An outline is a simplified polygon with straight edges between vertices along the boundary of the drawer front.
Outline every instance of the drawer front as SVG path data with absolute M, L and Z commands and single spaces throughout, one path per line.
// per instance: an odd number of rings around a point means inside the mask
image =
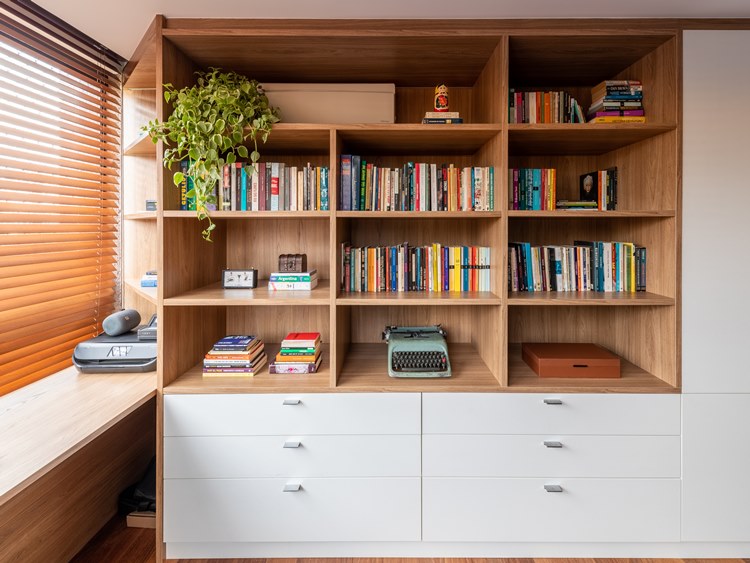
M 213 436 L 313 434 L 417 434 L 421 433 L 420 410 L 420 397 L 419 393 L 403 394 L 313 394 L 303 395 L 291 393 L 267 395 L 239 394 L 191 395 L 165 395 L 164 436 Z
M 164 478 L 230 479 L 280 477 L 420 477 L 420 435 L 304 436 L 293 436 L 221 436 L 199 437 L 166 437 L 164 441 Z
M 466 541 L 487 542 L 502 541 L 525 542 L 675 542 L 680 540 L 680 482 L 676 479 L 646 480 L 610 479 L 498 479 L 424 478 L 423 483 L 423 541 Z M 562 492 L 547 492 L 543 486 L 552 484 L 562 486 Z
M 425 434 L 544 434 L 548 433 L 598 435 L 680 435 L 680 395 L 532 394 L 493 394 L 425 393 L 423 399 L 423 430 Z
M 164 542 L 294 542 L 317 541 L 420 541 L 420 478 L 382 478 L 377 479 L 247 479 L 237 480 L 167 479 L 164 483 Z M 301 485 L 296 492 L 283 492 L 289 485 Z
M 423 439 L 423 472 L 426 477 L 590 477 L 680 478 L 680 436 L 612 436 L 542 435 L 426 435 Z

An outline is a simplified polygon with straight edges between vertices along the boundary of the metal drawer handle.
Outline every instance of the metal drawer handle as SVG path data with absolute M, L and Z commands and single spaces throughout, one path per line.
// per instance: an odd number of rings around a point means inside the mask
M 548 448 L 562 448 L 563 444 L 559 441 L 544 441 L 543 444 Z
M 285 441 L 283 445 L 283 448 L 292 448 L 290 449 L 298 448 L 302 445 L 300 441 Z
M 559 485 L 544 485 L 544 488 L 546 492 L 551 493 L 559 493 L 563 492 L 563 488 Z
M 301 400 L 299 399 L 284 399 L 283 404 L 284 405 L 299 405 L 301 402 Z
M 548 398 L 543 400 L 544 403 L 548 405 L 562 405 L 563 403 L 561 399 L 550 399 Z
M 283 489 L 283 492 L 299 492 L 302 488 L 301 484 L 299 483 L 286 483 Z

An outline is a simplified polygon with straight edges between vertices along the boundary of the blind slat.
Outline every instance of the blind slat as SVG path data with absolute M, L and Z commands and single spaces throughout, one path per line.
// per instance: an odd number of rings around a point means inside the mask
M 92 330 L 91 325 L 78 328 L 63 328 L 59 331 L 47 333 L 45 340 L 45 345 L 49 347 L 64 345 L 74 340 L 81 338 L 85 339 L 89 338 Z M 24 341 L 16 342 L 16 348 L 5 354 L 0 354 L 0 363 L 10 363 L 22 359 L 28 359 L 29 355 L 33 353 L 37 347 L 37 338 L 29 337 Z
M 88 315 L 80 313 L 77 313 L 63 317 L 57 318 L 55 326 L 48 328 L 47 322 L 36 325 L 26 325 L 8 333 L 7 334 L 8 341 L 0 342 L 0 354 L 7 354 L 11 353 L 18 348 L 24 347 L 36 342 L 52 338 L 62 333 L 87 328 L 90 332 L 96 330 L 96 320 L 94 315 Z
M 9 382 L 0 386 L 0 396 L 4 394 L 8 393 L 53 374 L 72 365 L 72 357 L 66 357 L 61 355 L 57 362 L 33 368 L 30 374 L 20 376 L 13 378 L 9 378 Z
M 37 172 L 34 176 L 35 181 L 52 184 L 74 187 L 87 187 L 91 189 L 98 189 L 112 191 L 117 191 L 119 186 L 117 184 L 101 183 L 97 183 L 75 178 L 70 178 L 54 174 L 49 174 L 41 172 Z M 29 180 L 31 176 L 28 171 L 0 168 L 0 179 L 15 179 L 25 181 Z
M 11 190 L 16 190 L 20 192 L 29 192 L 47 194 L 52 195 L 69 196 L 89 198 L 95 198 L 115 202 L 119 201 L 119 194 L 114 191 L 102 191 L 98 188 L 92 188 L 61 186 L 57 185 L 8 179 L 0 178 L 0 189 Z
M 106 301 L 100 300 L 96 303 L 90 302 L 74 303 L 63 306 L 59 306 L 49 309 L 46 315 L 42 314 L 26 317 L 25 323 L 21 325 L 17 323 L 13 325 L 0 326 L 0 331 L 10 339 L 14 340 L 35 333 L 41 333 L 51 326 L 61 326 L 66 323 L 76 320 L 86 320 L 91 323 L 92 327 L 97 324 L 97 307 L 104 303 L 112 306 L 112 301 Z
M 29 131 L 24 131 L 22 134 L 25 139 L 21 138 L 18 131 L 14 131 L 0 123 L 0 144 L 26 150 L 30 153 L 38 154 L 55 155 L 75 163 L 84 163 L 93 165 L 97 167 L 116 167 L 120 166 L 116 160 L 103 157 L 99 155 L 91 155 L 80 150 L 80 148 L 68 143 L 64 144 L 56 140 L 57 147 L 49 142 L 49 137 L 44 135 L 35 135 Z
M 86 197 L 66 196 L 45 193 L 23 192 L 17 192 L 9 190 L 5 190 L 0 187 L 0 201 L 10 201 L 58 204 L 65 205 L 80 205 L 93 207 L 117 208 L 119 205 L 118 200 Z
M 117 166 L 100 163 L 95 164 L 80 162 L 56 155 L 39 147 L 35 148 L 17 146 L 17 148 L 11 148 L 6 140 L 0 138 L 0 158 L 13 159 L 13 163 L 7 163 L 8 166 L 26 168 L 27 160 L 43 165 L 45 169 L 60 169 L 62 174 L 73 177 L 78 177 L 73 172 L 86 173 L 86 179 L 97 181 L 104 177 L 108 179 L 112 178 L 117 179 L 119 175 L 119 170 Z
M 50 275 L 50 280 L 61 279 L 53 276 L 57 273 L 62 274 L 66 272 L 76 270 L 80 268 L 100 267 L 100 264 L 92 262 L 86 259 L 80 259 L 78 260 L 68 260 L 56 262 L 50 262 L 42 264 L 31 264 L 8 267 L 2 270 L 3 278 L 9 279 L 21 276 L 28 276 L 46 273 Z M 108 271 L 105 267 L 104 271 Z
M 80 292 L 74 295 L 65 297 L 42 303 L 38 303 L 24 307 L 20 307 L 9 311 L 0 311 L 0 327 L 7 326 L 6 323 L 17 322 L 20 316 L 30 316 L 32 319 L 39 315 L 43 316 L 48 311 L 57 307 L 63 307 L 80 303 L 93 304 L 100 298 L 114 295 L 114 289 L 105 289 L 104 291 Z
M 109 257 L 97 250 L 80 250 L 76 251 L 47 253 L 43 254 L 6 256 L 0 258 L 0 267 L 9 267 L 27 264 L 38 264 L 63 261 L 68 260 L 74 260 L 82 258 L 98 258 L 106 262 L 108 259 L 115 260 L 115 256 Z
M 37 290 L 36 294 L 25 295 L 9 298 L 3 298 L 4 306 L 9 313 L 16 309 L 20 309 L 34 305 L 41 299 L 47 302 L 54 302 L 55 300 L 62 299 L 81 293 L 97 293 L 108 288 L 113 289 L 114 283 L 112 282 L 108 283 L 104 280 L 96 280 L 92 283 L 87 283 L 80 286 L 65 286 L 54 289 L 42 286 Z
M 63 233 L 76 232 L 110 232 L 117 231 L 118 227 L 117 223 L 103 225 L 95 223 L 79 223 L 63 224 L 57 223 L 53 224 L 41 223 L 21 223 L 13 222 L 3 223 L 0 218 L 0 234 L 17 233 Z
M 41 244 L 31 244 L 7 245 L 0 248 L 0 257 L 24 255 L 29 257 L 40 254 L 54 252 L 72 252 L 80 250 L 90 250 L 97 249 L 110 251 L 117 246 L 118 241 L 114 240 L 104 240 L 102 241 L 84 241 Z
M 101 275 L 97 273 L 89 275 L 77 276 L 56 280 L 55 284 L 49 284 L 46 280 L 30 279 L 27 278 L 28 283 L 18 283 L 11 287 L 4 289 L 0 289 L 0 299 L 12 299 L 37 295 L 49 290 L 53 285 L 57 289 L 62 289 L 72 287 L 78 287 L 82 289 L 99 285 L 114 285 L 116 278 L 116 273 L 112 272 L 107 275 Z
M 100 276 L 114 278 L 117 270 L 113 267 L 109 270 L 101 268 L 99 264 L 90 264 L 92 265 L 76 268 L 68 268 L 60 270 L 46 271 L 38 271 L 30 274 L 0 277 L 0 290 L 4 290 L 42 282 L 54 282 L 58 283 L 62 280 L 90 276 Z M 7 268 L 4 273 L 11 269 Z

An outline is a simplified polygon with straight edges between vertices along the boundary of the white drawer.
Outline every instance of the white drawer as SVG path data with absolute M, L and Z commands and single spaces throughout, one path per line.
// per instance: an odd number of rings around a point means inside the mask
M 241 480 L 167 479 L 164 483 L 164 542 L 293 542 L 316 541 L 420 541 L 420 478 L 407 478 L 331 479 L 247 479 Z M 284 492 L 284 487 L 292 483 L 302 485 L 297 492 Z
M 293 436 L 221 436 L 199 437 L 166 437 L 164 441 L 164 478 L 223 478 L 227 479 L 277 477 L 420 477 L 420 435 L 302 436 Z
M 680 395 L 641 394 L 637 395 L 575 394 L 559 394 L 425 393 L 423 397 L 423 433 L 428 434 L 543 434 L 547 433 L 601 435 L 680 435 Z
M 423 439 L 423 475 L 431 477 L 587 477 L 680 478 L 680 436 L 619 436 L 537 435 L 426 435 Z
M 348 394 L 309 394 L 303 395 L 291 393 L 269 395 L 247 394 L 165 395 L 164 400 L 164 436 L 275 435 L 300 434 L 421 434 L 419 393 L 405 394 L 396 393 Z
M 523 479 L 425 478 L 423 482 L 423 541 L 530 542 L 676 542 L 680 540 L 680 481 L 676 479 L 647 480 L 593 479 Z M 546 492 L 544 485 L 561 485 L 563 492 Z

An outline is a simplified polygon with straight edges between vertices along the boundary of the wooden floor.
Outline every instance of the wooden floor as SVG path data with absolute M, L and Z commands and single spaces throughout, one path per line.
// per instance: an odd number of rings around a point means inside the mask
M 73 563 L 155 563 L 155 541 L 154 530 L 134 528 L 126 528 L 124 517 L 114 517 L 71 562 Z M 361 558 L 357 559 L 228 559 L 202 560 L 180 560 L 173 563 L 266 563 L 318 563 L 338 561 L 344 563 L 405 563 L 410 561 L 424 563 L 548 563 L 552 562 L 559 563 L 653 563 L 659 562 L 680 563 L 686 562 L 695 563 L 719 562 L 726 563 L 750 563 L 750 559 L 552 559 L 548 558 L 484 559 L 473 558 L 431 559 L 390 559 Z

